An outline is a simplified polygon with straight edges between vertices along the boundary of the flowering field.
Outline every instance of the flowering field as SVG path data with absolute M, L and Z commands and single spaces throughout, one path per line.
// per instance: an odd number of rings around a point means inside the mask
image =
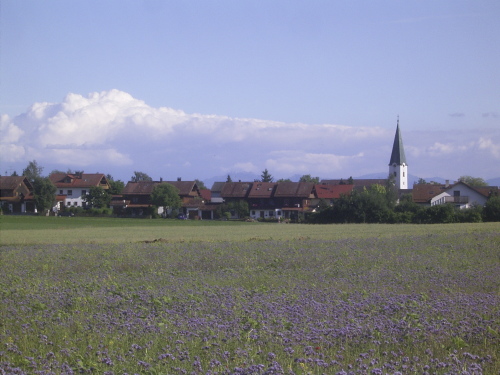
M 500 374 L 500 229 L 486 232 L 411 234 L 363 238 L 319 239 L 304 237 L 292 241 L 255 238 L 243 241 L 197 242 L 163 242 L 3 245 L 0 249 L 0 374 L 281 374 Z

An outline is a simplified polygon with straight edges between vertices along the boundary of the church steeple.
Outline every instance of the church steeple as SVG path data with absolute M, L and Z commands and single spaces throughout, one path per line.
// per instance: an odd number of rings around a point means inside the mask
M 403 145 L 402 138 L 399 126 L 399 117 L 398 115 L 397 123 L 397 127 L 395 136 L 393 146 L 392 152 L 389 165 L 391 165 L 395 163 L 399 165 L 404 164 L 402 163 L 406 164 L 406 159 Z
M 391 176 L 394 176 L 395 180 L 396 187 L 399 189 L 408 189 L 408 185 L 407 180 L 408 180 L 407 165 L 403 144 L 401 133 L 399 126 L 399 117 L 398 115 L 397 123 L 397 127 L 392 150 L 389 166 L 389 172 Z

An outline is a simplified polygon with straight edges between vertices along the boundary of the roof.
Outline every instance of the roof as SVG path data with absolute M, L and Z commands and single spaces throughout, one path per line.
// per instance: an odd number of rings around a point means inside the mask
M 439 184 L 414 184 L 412 192 L 413 201 L 416 203 L 426 203 L 430 202 L 432 198 L 444 192 L 448 191 L 452 189 L 458 185 L 463 185 L 472 190 L 473 190 L 486 197 L 489 197 L 491 194 L 498 193 L 498 187 L 494 186 L 476 187 L 471 186 L 463 182 L 460 181 L 456 183 L 451 185 Z
M 226 182 L 214 182 L 211 189 L 212 192 L 221 192 Z
M 446 185 L 440 184 L 413 184 L 412 195 L 414 203 L 428 203 L 434 196 L 438 195 L 446 190 Z
M 201 189 L 200 192 L 200 194 L 203 200 L 208 202 L 209 201 L 211 200 L 211 190 L 207 189 Z
M 253 182 L 226 182 L 223 187 L 220 195 L 224 198 L 246 198 L 252 186 Z
M 355 185 L 336 185 L 316 184 L 314 187 L 315 193 L 317 198 L 324 199 L 337 199 L 341 197 L 341 195 L 345 195 L 350 194 L 353 190 Z
M 280 182 L 277 186 L 274 196 L 279 198 L 300 197 L 307 198 L 313 193 L 314 183 L 310 182 Z
M 156 185 L 163 183 L 167 183 L 172 185 L 176 187 L 179 191 L 179 196 L 187 196 L 192 194 L 193 190 L 197 191 L 198 189 L 195 181 L 140 181 L 136 182 L 128 182 L 122 192 L 122 195 L 150 195 Z
M 364 187 L 368 187 L 376 184 L 385 186 L 387 183 L 387 179 L 353 179 L 352 181 L 355 188 Z M 338 179 L 334 179 L 332 180 L 323 180 L 322 179 L 321 184 L 333 185 L 345 185 L 348 180 Z
M 390 160 L 389 165 L 397 164 L 398 165 L 407 164 L 403 145 L 402 138 L 399 126 L 399 118 L 398 120 L 397 127 L 393 145 L 393 147 Z
M 269 182 L 254 182 L 252 186 L 248 195 L 248 198 L 270 198 L 273 194 L 278 184 L 277 183 Z
M 29 190 L 32 190 L 33 188 L 31 184 L 25 176 L 0 176 L 0 189 L 3 190 L 14 190 L 23 183 L 24 183 Z
M 48 177 L 54 185 L 58 188 L 88 188 L 92 187 L 105 185 L 109 186 L 108 182 L 105 175 L 101 173 L 90 174 L 80 173 L 69 174 L 65 173 L 53 173 Z

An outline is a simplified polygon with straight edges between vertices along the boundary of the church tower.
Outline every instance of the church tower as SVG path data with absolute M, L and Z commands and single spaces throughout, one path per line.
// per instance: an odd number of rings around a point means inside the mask
M 394 177 L 395 181 L 396 188 L 401 189 L 408 189 L 408 168 L 407 164 L 403 145 L 402 138 L 399 126 L 399 116 L 398 116 L 396 133 L 395 136 L 389 166 L 389 175 Z

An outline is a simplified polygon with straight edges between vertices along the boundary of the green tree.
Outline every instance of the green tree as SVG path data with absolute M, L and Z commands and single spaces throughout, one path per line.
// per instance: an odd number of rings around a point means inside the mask
M 427 184 L 427 181 L 425 179 L 421 178 L 419 178 L 417 182 L 415 184 L 421 185 L 422 184 Z
M 230 175 L 228 173 L 227 177 L 226 182 L 230 183 L 233 182 Z
M 165 214 L 168 209 L 175 210 L 181 207 L 181 200 L 179 196 L 179 191 L 176 187 L 171 184 L 167 183 L 160 183 L 153 188 L 151 195 L 151 200 L 152 204 L 159 207 L 163 207 Z
M 234 212 L 239 218 L 243 218 L 249 215 L 249 208 L 248 203 L 244 200 L 236 200 L 238 201 L 234 201 L 228 202 L 229 203 L 223 205 L 222 210 L 223 213 L 228 212 Z
M 480 187 L 489 186 L 483 178 L 468 176 L 466 175 L 464 176 L 459 177 L 458 181 L 463 182 L 470 186 L 476 187 Z
M 286 179 L 282 178 L 276 181 L 276 182 L 280 183 L 281 182 L 292 182 L 291 179 Z
M 134 170 L 134 174 L 131 178 L 131 182 L 150 181 L 152 181 L 152 178 L 147 174 L 143 172 L 135 171 Z
M 27 167 L 23 170 L 23 174 L 22 175 L 26 177 L 29 181 L 33 183 L 36 179 L 42 177 L 42 173 L 44 168 L 41 166 L 39 166 L 36 160 L 34 160 L 29 162 Z
M 261 182 L 273 182 L 273 179 L 272 174 L 271 176 L 266 168 L 262 173 L 261 176 Z
M 90 207 L 95 208 L 105 208 L 109 205 L 111 198 L 110 194 L 106 190 L 99 186 L 94 186 L 90 188 L 88 193 L 84 198 L 84 200 Z
M 495 221 L 500 221 L 500 196 L 498 196 L 494 195 L 489 198 L 484 206 L 482 214 L 483 214 L 483 220 L 492 222 Z
M 49 178 L 35 177 L 33 184 L 33 193 L 34 197 L 35 205 L 38 211 L 45 213 L 54 206 L 55 200 L 56 186 L 51 182 Z
M 107 174 L 106 177 L 111 188 L 107 190 L 107 192 L 110 196 L 115 195 L 120 195 L 125 186 L 124 182 L 120 180 L 114 180 L 114 178 L 109 174 Z
M 319 177 L 311 177 L 311 175 L 309 174 L 305 175 L 303 175 L 299 180 L 299 182 L 311 182 L 315 184 L 319 184 Z

